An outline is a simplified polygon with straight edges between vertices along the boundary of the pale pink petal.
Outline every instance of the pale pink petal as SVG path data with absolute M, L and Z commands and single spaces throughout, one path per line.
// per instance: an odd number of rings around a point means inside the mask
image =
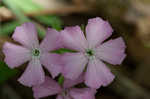
M 123 52 L 125 52 L 125 48 L 126 48 L 125 44 L 122 38 L 120 36 L 119 38 L 112 40 L 110 40 L 104 43 L 97 48 L 96 49 L 96 56 L 101 59 L 107 62 L 115 65 L 117 64 L 121 64 L 124 59 L 126 56 L 127 55 Z
M 68 94 L 63 98 L 66 99 L 72 99 L 72 96 L 71 98 L 69 94 Z
M 29 63 L 29 64 L 24 72 L 18 80 L 20 83 L 26 86 L 31 87 L 35 85 L 38 85 L 44 82 L 45 78 L 44 72 L 39 60 L 37 59 L 32 59 Z
M 60 94 L 60 95 L 57 96 L 56 99 L 72 99 L 68 94 L 65 96 L 64 96 Z
M 81 74 L 78 78 L 74 80 L 66 79 L 64 80 L 63 87 L 65 88 L 69 88 L 81 83 L 84 81 L 84 74 Z
M 62 60 L 64 64 L 64 67 L 63 74 L 66 78 L 71 79 L 73 80 L 78 78 L 84 70 L 85 68 L 86 63 L 87 65 L 88 59 L 81 53 L 67 53 L 62 56 Z
M 96 90 L 95 89 L 87 88 L 73 88 L 70 90 L 70 94 L 73 99 L 95 99 Z
M 61 71 L 62 73 L 62 63 L 60 59 L 62 58 L 60 58 L 61 56 L 60 55 L 52 53 L 51 53 L 46 52 L 42 53 L 40 60 L 42 65 L 44 65 L 44 66 L 51 74 L 53 78 L 57 76 Z
M 64 99 L 62 95 L 59 95 L 55 98 L 58 99 Z
M 33 86 L 32 91 L 33 89 L 34 97 L 36 98 L 40 98 L 49 96 L 54 95 L 55 95 L 61 92 L 62 90 L 60 86 L 56 81 L 51 78 L 46 76 L 45 79 L 44 83 L 43 83 L 39 85 Z
M 92 48 L 101 43 L 109 37 L 111 36 L 113 31 L 112 28 L 108 22 L 103 20 L 104 19 L 102 19 L 98 17 L 97 18 L 89 19 L 88 24 L 86 28 L 86 34 L 88 42 L 89 42 L 89 46 L 92 47 Z
M 26 47 L 29 48 L 38 47 L 39 45 L 38 39 L 37 36 L 37 32 L 35 27 L 34 24 L 30 23 L 25 23 L 22 25 L 17 27 L 12 37 L 14 40 L 20 43 Z
M 85 84 L 90 87 L 92 88 L 96 88 L 96 89 L 100 87 L 101 86 L 106 86 L 112 82 L 114 78 L 114 76 L 106 66 L 104 63 L 97 59 L 92 59 L 94 60 L 90 60 L 88 65 L 85 77 Z
M 62 40 L 64 44 L 64 47 L 75 50 L 80 51 L 85 51 L 83 50 L 87 48 L 87 42 L 83 33 L 80 27 L 79 26 L 75 26 L 73 27 L 69 27 L 65 28 L 62 32 L 61 30 L 62 38 Z
M 60 32 L 57 31 L 53 29 L 49 28 L 48 29 L 47 33 L 44 39 L 40 45 L 41 49 L 44 51 L 48 51 L 55 50 L 62 47 L 62 44 Z
M 31 59 L 30 50 L 28 50 L 28 49 L 21 46 L 16 45 L 11 43 L 6 42 L 3 46 L 3 52 L 5 55 L 5 59 L 6 65 L 7 63 L 9 67 L 12 68 L 18 67 L 20 65 L 26 62 Z

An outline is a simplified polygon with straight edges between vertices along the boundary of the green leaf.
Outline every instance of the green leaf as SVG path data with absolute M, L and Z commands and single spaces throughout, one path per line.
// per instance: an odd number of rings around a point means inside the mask
M 61 74 L 58 79 L 58 83 L 61 85 L 63 85 L 64 81 L 64 78 Z
M 7 2 L 12 4 L 21 10 L 26 13 L 35 12 L 43 9 L 43 7 L 36 3 L 31 0 L 7 0 Z
M 0 36 L 7 36 L 11 35 L 11 34 L 15 29 L 16 27 L 20 25 L 21 24 L 17 21 L 10 21 L 12 22 L 5 23 L 0 26 Z
M 73 53 L 78 52 L 70 49 L 60 48 L 60 49 L 52 51 L 52 53 L 56 53 L 60 54 L 67 53 Z
M 15 69 L 11 69 L 2 61 L 0 61 L 0 84 L 3 83 L 10 78 L 16 75 L 17 74 L 17 70 Z
M 53 28 L 57 30 L 61 30 L 62 28 L 62 22 L 60 18 L 56 16 L 52 15 L 42 15 L 40 16 L 34 16 L 35 19 L 41 23 L 47 25 L 47 26 L 51 26 Z
M 11 3 L 10 0 L 4 0 L 3 3 L 9 7 L 11 11 L 15 14 L 16 18 L 20 24 L 22 24 L 26 22 L 31 22 L 31 21 L 28 17 L 24 15 L 23 11 L 20 9 L 19 8 L 19 7 L 14 5 L 12 1 Z M 46 34 L 44 29 L 42 29 L 38 26 L 37 25 L 38 31 L 40 38 L 43 38 L 45 35 Z

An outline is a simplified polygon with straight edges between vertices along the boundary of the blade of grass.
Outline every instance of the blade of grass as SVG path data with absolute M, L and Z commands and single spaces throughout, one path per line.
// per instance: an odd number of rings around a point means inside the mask
M 42 15 L 38 16 L 34 16 L 33 18 L 34 18 L 41 23 L 47 25 L 47 26 L 51 26 L 51 27 L 56 29 L 57 30 L 61 30 L 62 28 L 62 22 L 59 17 L 52 15 Z
M 3 3 L 9 7 L 11 11 L 15 14 L 16 18 L 19 22 L 21 24 L 27 22 L 32 22 L 29 18 L 25 16 L 23 12 L 16 6 L 12 3 L 10 2 L 8 1 L 10 0 L 3 0 Z M 45 36 L 45 31 L 46 33 L 45 29 L 41 28 L 40 26 L 36 24 L 39 31 L 40 30 L 39 32 L 38 30 L 38 33 L 41 39 L 42 38 Z

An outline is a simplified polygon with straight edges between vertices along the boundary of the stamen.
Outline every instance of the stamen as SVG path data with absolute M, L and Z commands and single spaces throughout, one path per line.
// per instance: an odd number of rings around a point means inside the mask
M 38 56 L 40 55 L 40 50 L 38 49 L 33 49 L 32 51 L 32 55 L 37 57 Z
M 94 51 L 90 49 L 89 48 L 86 52 L 87 55 L 89 56 L 93 56 L 94 55 Z

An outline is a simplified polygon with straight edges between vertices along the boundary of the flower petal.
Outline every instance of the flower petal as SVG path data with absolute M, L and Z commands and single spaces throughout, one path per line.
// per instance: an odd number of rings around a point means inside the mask
M 28 49 L 21 46 L 16 45 L 11 43 L 6 42 L 3 46 L 3 52 L 5 55 L 5 59 L 6 65 L 7 63 L 9 67 L 12 68 L 18 67 L 20 65 L 26 62 L 31 59 L 30 51 Z
M 95 99 L 96 90 L 95 89 L 87 88 L 73 88 L 70 90 L 70 94 L 73 99 Z
M 59 95 L 55 98 L 58 99 L 64 99 L 62 95 Z
M 88 24 L 86 28 L 86 34 L 88 42 L 89 42 L 89 46 L 93 48 L 94 47 L 101 43 L 109 37 L 111 36 L 113 31 L 110 25 L 107 21 L 105 21 L 102 19 L 98 17 L 97 18 L 89 19 Z
M 112 82 L 114 78 L 114 76 L 106 66 L 104 63 L 97 59 L 92 59 L 94 60 L 90 60 L 88 65 L 85 77 L 85 84 L 90 87 L 92 88 L 96 88 L 96 89 L 100 87 L 101 86 L 106 86 Z
M 26 86 L 31 87 L 35 85 L 38 85 L 44 82 L 45 77 L 44 72 L 39 60 L 37 59 L 32 59 L 29 63 L 29 64 L 26 69 L 22 76 L 17 80 L 22 84 Z
M 87 48 L 87 42 L 81 29 L 79 26 L 76 26 L 72 27 L 68 27 L 63 30 L 61 34 L 62 34 L 62 40 L 64 44 L 64 47 L 75 50 L 80 51 L 84 51 L 85 48 Z
M 78 78 L 74 80 L 66 79 L 64 80 L 63 87 L 66 88 L 70 88 L 74 86 L 83 82 L 84 80 L 84 74 L 81 74 Z
M 112 40 L 110 40 L 106 42 L 99 46 L 96 50 L 96 56 L 101 59 L 107 62 L 115 65 L 117 64 L 121 64 L 124 59 L 126 56 L 126 54 L 124 52 L 126 47 L 124 42 L 122 38 L 120 36 L 119 38 Z
M 62 47 L 61 37 L 60 32 L 57 31 L 53 29 L 49 28 L 48 29 L 47 33 L 44 39 L 40 45 L 40 48 L 44 51 L 49 51 L 57 49 Z
M 46 54 L 46 52 L 42 54 L 40 59 L 41 63 L 41 65 L 42 63 L 47 70 L 48 68 L 48 70 L 51 74 L 54 79 L 61 71 L 62 73 L 62 64 L 60 58 L 61 60 L 60 55 L 56 54 L 50 53 L 47 52 Z
M 33 86 L 32 91 L 33 89 L 34 97 L 36 98 L 40 98 L 49 96 L 54 95 L 55 95 L 61 92 L 62 90 L 60 86 L 56 81 L 51 78 L 47 76 L 46 75 L 45 79 L 44 83 L 43 83 L 39 85 Z
M 25 23 L 22 25 L 17 27 L 12 37 L 14 40 L 20 43 L 26 47 L 28 48 L 39 47 L 39 42 L 37 36 L 37 32 L 35 27 L 34 24 L 30 23 Z
M 62 56 L 62 60 L 64 64 L 64 68 L 63 73 L 64 77 L 69 78 L 67 79 L 72 79 L 72 80 L 76 79 L 81 75 L 84 70 L 86 63 L 87 65 L 88 59 L 81 53 L 67 53 Z
M 60 95 L 57 96 L 56 99 L 73 99 L 67 94 L 66 96 Z

